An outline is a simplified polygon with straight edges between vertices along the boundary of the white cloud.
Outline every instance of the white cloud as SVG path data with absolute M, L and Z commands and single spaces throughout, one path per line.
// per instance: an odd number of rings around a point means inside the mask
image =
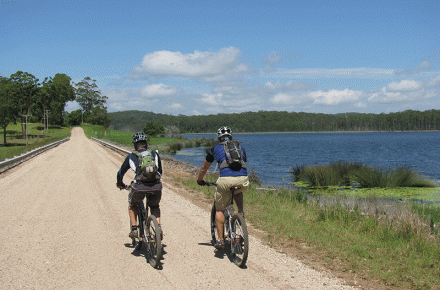
M 283 77 L 302 78 L 320 78 L 325 77 L 330 78 L 335 77 L 364 78 L 389 77 L 393 77 L 395 74 L 395 70 L 391 69 L 373 68 L 347 68 L 325 69 L 317 68 L 319 69 L 277 69 L 273 76 Z
M 145 86 L 141 91 L 141 95 L 145 97 L 151 98 L 158 97 L 165 97 L 173 95 L 177 92 L 176 88 L 159 83 L 160 84 L 156 84 Z
M 322 90 L 311 92 L 308 95 L 314 100 L 313 104 L 328 105 L 337 105 L 342 103 L 353 102 L 359 101 L 364 93 L 361 91 L 356 91 L 348 89 L 343 90 L 338 90 L 322 91 Z
M 410 100 L 409 96 L 408 95 L 401 92 L 393 91 L 388 91 L 384 88 L 379 91 L 374 93 L 369 96 L 368 101 L 374 103 L 396 103 Z
M 276 82 L 269 82 L 271 81 L 267 82 L 263 85 L 266 87 L 270 89 L 274 90 L 281 87 L 281 84 Z
M 272 103 L 277 104 L 287 104 L 291 102 L 293 98 L 291 97 L 293 96 L 283 93 L 278 93 L 276 94 L 275 94 L 271 101 Z
M 425 82 L 421 82 L 413 80 L 403 80 L 399 82 L 393 82 L 382 88 L 376 91 L 372 92 L 370 96 L 368 97 L 368 101 L 374 103 L 399 103 L 427 99 L 434 97 L 438 94 L 438 88 L 435 87 L 440 83 L 440 75 L 429 80 Z
M 414 91 L 419 90 L 422 86 L 422 84 L 421 83 L 414 80 L 403 80 L 399 82 L 400 83 L 394 82 L 390 83 L 386 88 L 387 90 L 394 91 Z
M 233 75 L 238 75 L 248 71 L 248 67 L 238 61 L 240 50 L 233 47 L 223 48 L 218 51 L 205 51 L 207 52 L 195 51 L 194 53 L 182 54 L 181 52 L 159 51 L 147 54 L 143 58 L 141 65 L 135 68 L 134 73 L 144 73 L 154 75 L 164 75 L 168 76 L 172 75 L 177 76 L 195 78 L 202 81 L 215 82 L 222 81 Z
M 421 70 L 425 70 L 430 68 L 432 67 L 432 63 L 428 61 L 424 60 L 426 61 L 422 61 L 418 66 L 417 69 Z
M 438 75 L 438 76 L 434 78 L 430 81 L 428 82 L 427 86 L 432 87 L 436 86 L 440 84 L 440 75 Z
M 183 108 L 182 104 L 178 103 L 172 103 L 169 107 L 172 109 L 179 109 Z
M 215 106 L 219 105 L 219 101 L 221 100 L 223 95 L 222 93 L 217 93 L 219 94 L 204 94 L 200 100 L 201 102 L 206 104 L 210 106 Z

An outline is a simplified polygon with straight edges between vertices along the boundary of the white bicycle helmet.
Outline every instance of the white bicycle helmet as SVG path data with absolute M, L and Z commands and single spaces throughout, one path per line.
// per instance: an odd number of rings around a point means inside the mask
M 219 139 L 223 139 L 225 137 L 230 137 L 228 138 L 232 137 L 232 131 L 229 127 L 225 126 L 224 126 L 220 128 L 219 128 L 217 132 L 217 136 Z
M 134 143 L 144 142 L 146 143 L 148 139 L 148 138 L 143 132 L 139 132 L 135 134 L 134 135 L 132 139 L 133 144 Z

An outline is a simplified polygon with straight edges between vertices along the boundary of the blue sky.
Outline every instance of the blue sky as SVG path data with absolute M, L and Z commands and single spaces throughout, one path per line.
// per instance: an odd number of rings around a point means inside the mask
M 440 1 L 355 1 L 260 1 L 210 1 L 206 0 L 188 1 L 112 1 L 16 0 L 0 2 L 0 75 L 7 77 L 19 70 L 31 73 L 41 81 L 58 73 L 68 74 L 75 83 L 87 77 L 95 79 L 102 94 L 108 97 L 107 108 L 109 112 L 131 110 L 152 111 L 156 113 L 195 115 L 268 110 L 323 113 L 358 112 L 367 113 L 384 113 L 408 110 L 440 109 Z M 77 103 L 69 103 L 66 109 L 70 111 L 78 108 Z

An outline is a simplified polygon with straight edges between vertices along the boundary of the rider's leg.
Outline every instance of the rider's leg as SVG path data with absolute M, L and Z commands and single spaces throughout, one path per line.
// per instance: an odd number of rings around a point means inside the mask
M 128 208 L 130 220 L 132 227 L 136 227 L 137 225 L 137 220 L 138 210 L 137 206 L 128 205 L 130 206 Z
M 161 226 L 160 217 L 160 213 L 161 213 L 159 205 L 156 206 L 158 207 L 150 207 L 151 213 L 151 214 L 155 216 L 159 225 L 160 226 Z
M 243 213 L 244 204 L 243 199 L 243 192 L 241 192 L 237 194 L 234 194 L 234 200 L 237 206 L 238 210 L 239 213 Z
M 221 211 L 216 211 L 215 222 L 216 220 L 216 226 L 218 234 L 219 241 L 224 239 L 224 229 L 225 217 L 223 212 Z
M 160 226 L 161 226 L 160 217 L 161 216 L 160 203 L 162 193 L 160 189 L 159 191 L 155 191 L 154 193 L 147 195 L 147 204 L 150 209 L 151 213 L 151 214 L 155 216 L 159 225 Z
M 135 193 L 132 188 L 131 188 L 128 195 L 128 202 L 129 204 L 128 209 L 130 220 L 130 221 L 132 228 L 137 226 L 137 220 L 138 210 L 136 205 L 137 199 L 136 191 Z

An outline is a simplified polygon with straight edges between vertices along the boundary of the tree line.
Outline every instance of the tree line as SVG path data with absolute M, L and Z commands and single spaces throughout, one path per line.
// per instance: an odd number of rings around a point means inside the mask
M 77 125 L 84 121 L 95 124 L 108 126 L 110 121 L 108 117 L 105 105 L 107 97 L 101 95 L 101 93 L 97 88 L 96 81 L 87 77 L 82 81 L 76 84 L 72 81 L 70 77 L 64 74 L 57 74 L 53 77 L 47 77 L 41 82 L 33 75 L 27 72 L 18 71 L 7 78 L 0 75 L 0 126 L 4 132 L 4 143 L 6 146 L 6 128 L 10 123 L 17 124 L 17 122 L 21 123 L 22 129 L 22 138 L 25 138 L 26 127 L 28 123 L 32 123 L 39 122 L 44 123 L 47 129 L 49 125 Z M 65 111 L 66 102 L 77 100 L 81 108 L 68 114 Z
M 421 111 L 407 110 L 402 112 L 374 114 L 370 113 L 351 113 L 331 114 L 275 111 L 265 111 L 224 114 L 190 116 L 180 115 L 176 116 L 163 114 L 156 114 L 152 112 L 128 111 L 109 113 L 110 123 L 110 128 L 125 131 L 142 131 L 147 122 L 154 122 L 168 128 L 177 128 L 181 134 L 192 133 L 215 133 L 220 126 L 230 126 L 234 132 L 247 132 L 251 133 L 264 132 L 343 132 L 354 131 L 358 132 L 375 131 L 425 131 L 440 130 L 440 110 L 433 110 Z

